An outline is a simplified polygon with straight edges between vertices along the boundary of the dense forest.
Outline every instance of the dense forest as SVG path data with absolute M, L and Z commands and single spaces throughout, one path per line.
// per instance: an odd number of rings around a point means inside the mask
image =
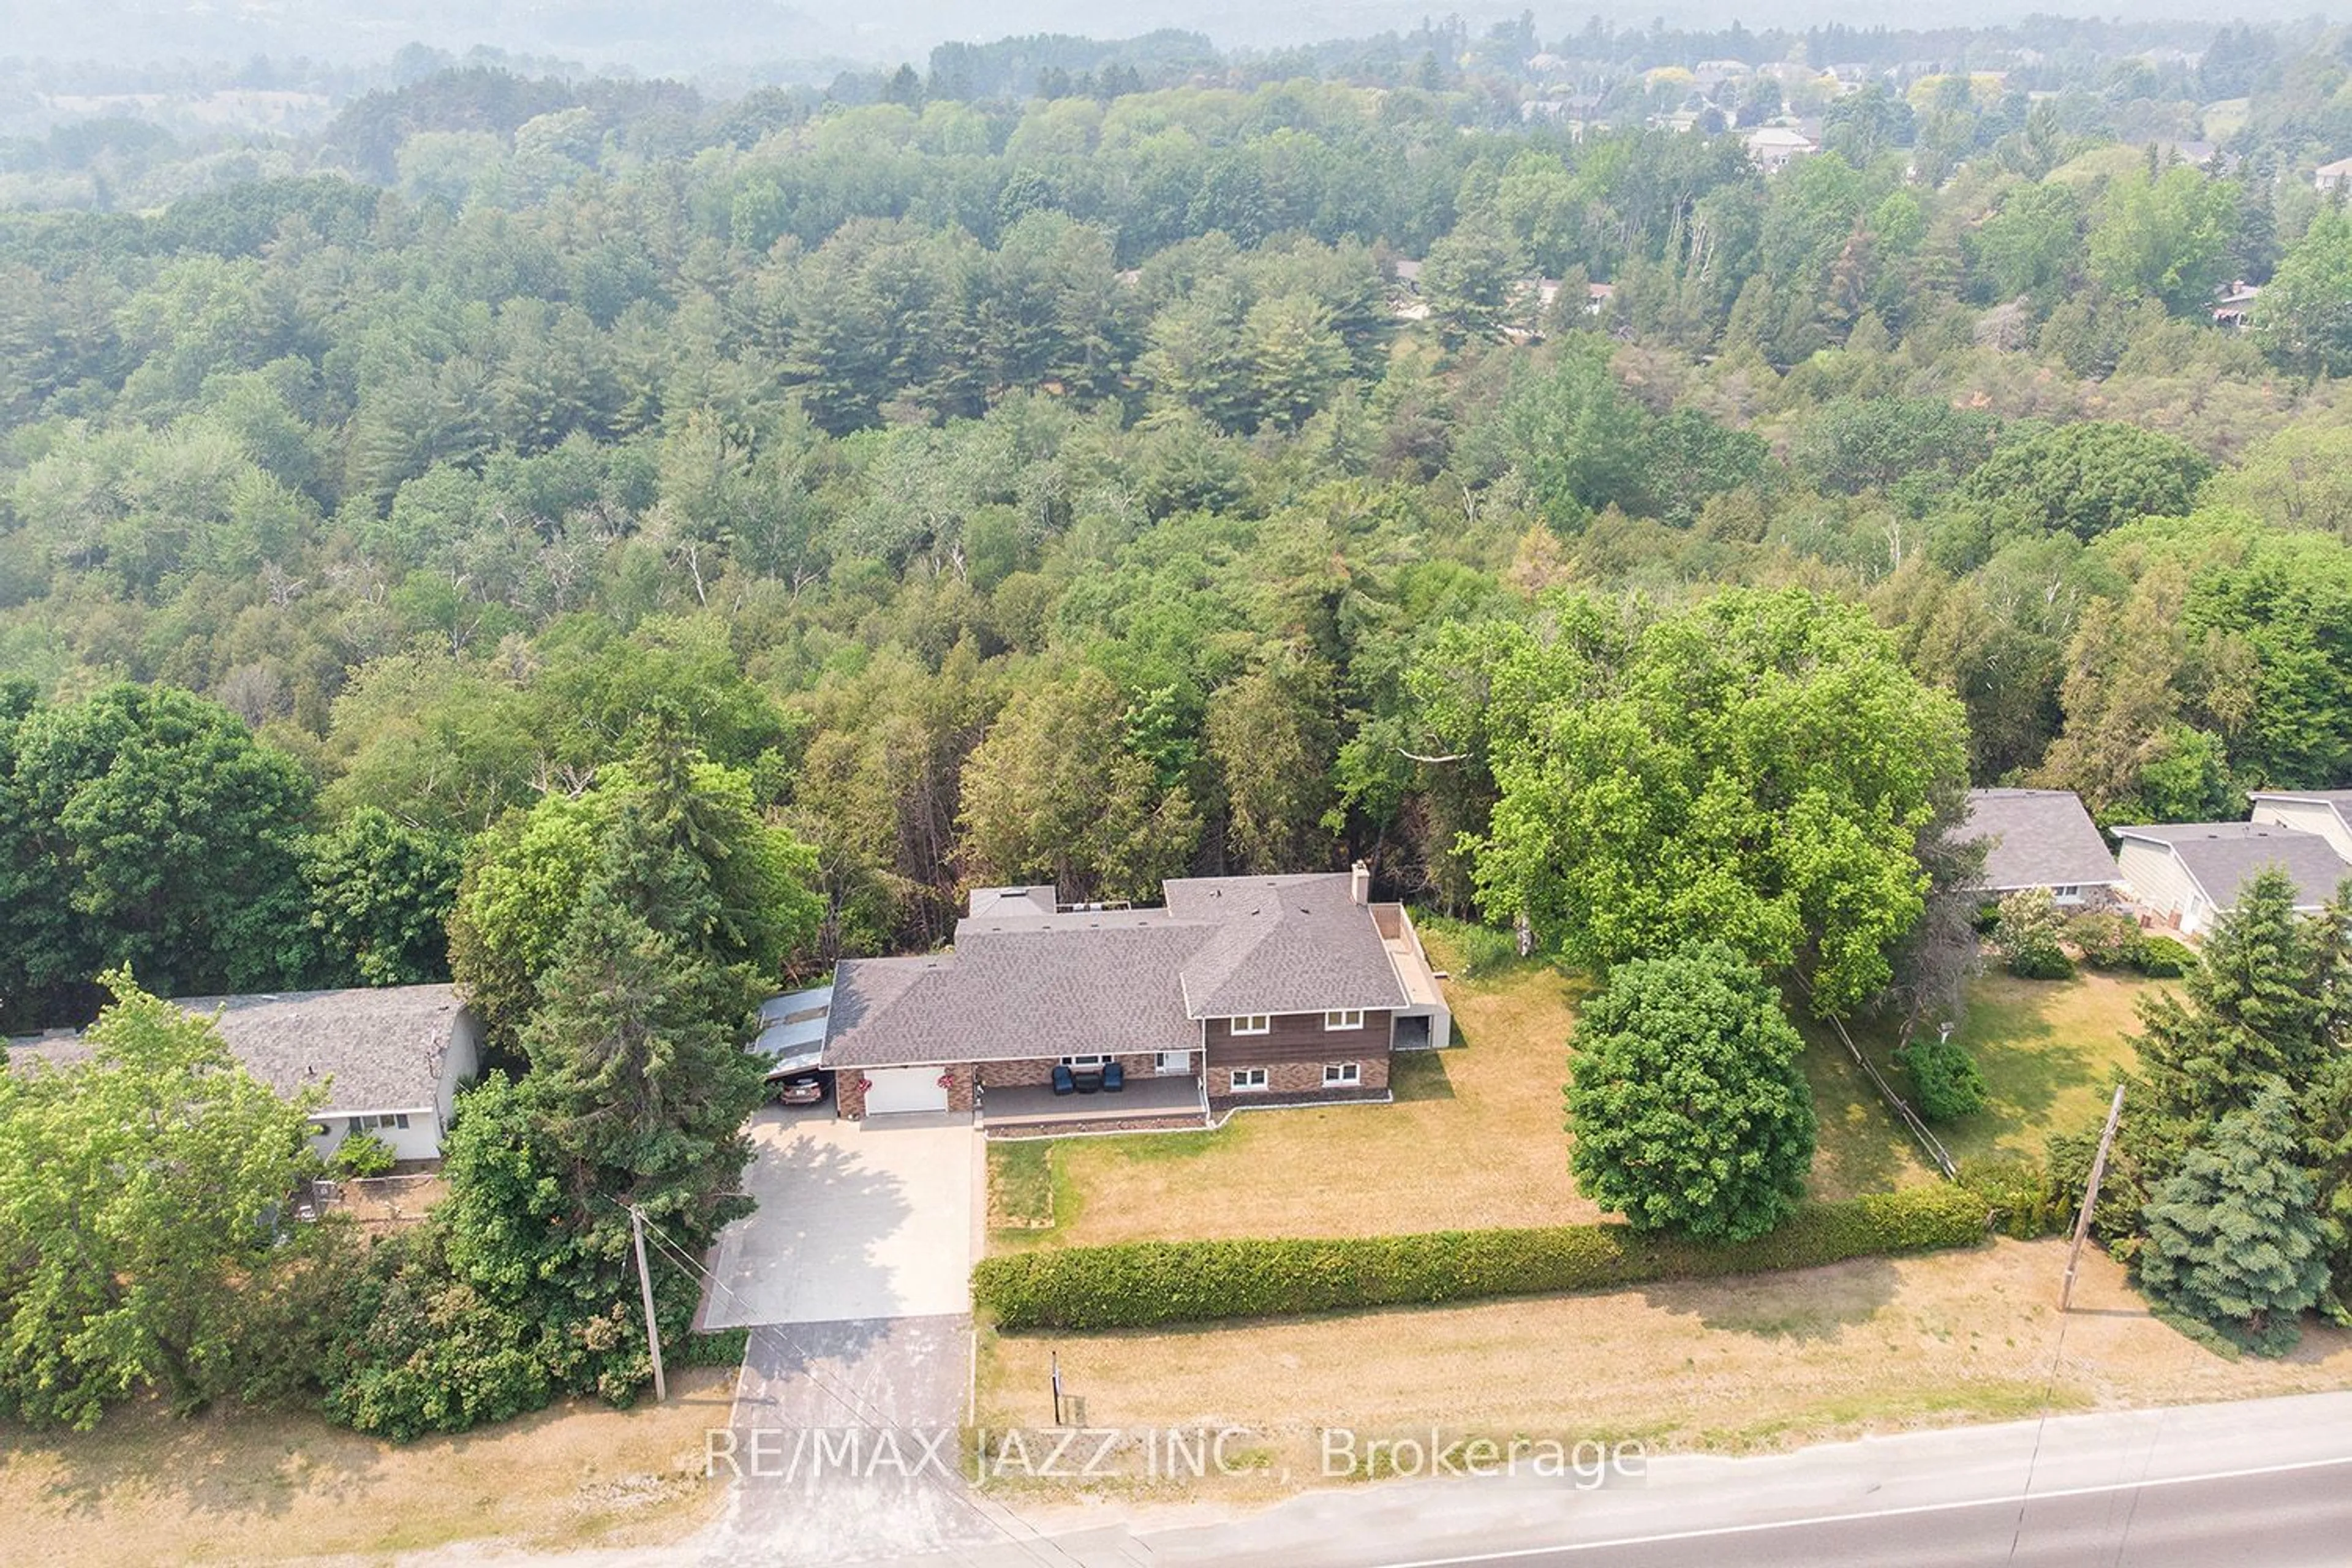
M 120 961 L 180 989 L 431 976 L 467 838 L 543 795 L 584 789 L 647 714 L 667 714 L 814 848 L 826 915 L 796 965 L 940 940 L 964 882 L 1055 875 L 1076 895 L 1142 895 L 1164 874 L 1375 861 L 1385 883 L 1463 909 L 1473 893 L 1461 849 L 1496 793 L 1482 755 L 1454 763 L 1413 673 L 1449 625 L 1528 622 L 1562 587 L 1673 602 L 1717 585 L 1791 586 L 1866 605 L 1912 669 L 1965 706 L 1969 775 L 2073 786 L 2108 820 L 2224 812 L 2242 786 L 2335 784 L 2352 773 L 2352 494 L 2335 475 L 2352 441 L 2333 374 L 2352 363 L 2352 223 L 2310 177 L 2348 71 L 2336 41 L 2291 57 L 2273 35 L 2224 32 L 2195 68 L 2110 61 L 2105 84 L 2028 91 L 1956 73 L 1843 90 L 1815 79 L 1823 151 L 1767 176 L 1733 134 L 1493 120 L 1493 84 L 1452 68 L 1432 88 L 1333 79 L 1141 89 L 1135 66 L 1044 63 L 1027 96 L 940 97 L 907 71 L 862 105 L 781 91 L 711 105 L 688 88 L 446 72 L 355 100 L 302 157 L 315 167 L 133 212 L 17 213 L 0 219 L 0 710 L 6 1016 L 20 1026 L 70 1021 Z M 2204 167 L 2115 133 L 2161 95 L 2237 88 L 2239 132 Z M 2251 331 L 2214 324 L 2217 289 L 2263 284 Z M 979 92 L 1013 74 L 970 49 L 941 55 Z M 162 800 L 179 814 L 168 847 L 125 837 Z

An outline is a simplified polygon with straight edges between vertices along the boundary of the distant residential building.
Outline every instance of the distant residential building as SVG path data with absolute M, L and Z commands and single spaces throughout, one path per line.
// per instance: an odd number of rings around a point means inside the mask
M 2323 192 L 2339 189 L 2352 189 L 2352 158 L 2345 158 L 2322 165 L 2314 172 L 2313 179 L 2315 188 Z
M 2218 293 L 2211 312 L 2211 320 L 2216 326 L 2234 331 L 2244 331 L 2252 325 L 2253 305 L 2262 291 L 2260 286 L 2239 279 L 2224 286 Z
M 1816 141 L 1801 130 L 1786 125 L 1767 125 L 1743 133 L 1743 139 L 1752 159 L 1767 173 L 1779 173 L 1793 162 L 1818 153 L 1821 148 Z

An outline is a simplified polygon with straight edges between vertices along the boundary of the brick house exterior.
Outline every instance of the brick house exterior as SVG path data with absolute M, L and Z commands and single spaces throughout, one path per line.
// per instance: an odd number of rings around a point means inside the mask
M 1447 1045 L 1451 1019 L 1410 919 L 1399 904 L 1373 904 L 1368 870 L 1342 873 L 1171 880 L 1158 908 L 1066 907 L 1052 888 L 977 889 L 949 952 L 916 957 L 844 961 L 836 970 L 822 1059 L 835 1074 L 837 1114 L 852 1118 L 914 1112 L 977 1115 L 991 1134 L 1030 1135 L 1087 1129 L 1203 1126 L 1235 1110 L 1264 1106 L 1388 1100 L 1392 1051 Z M 1057 1067 L 1067 1068 L 1081 1092 L 1053 1094 Z M 1103 1068 L 1118 1064 L 1125 1087 L 1104 1088 Z

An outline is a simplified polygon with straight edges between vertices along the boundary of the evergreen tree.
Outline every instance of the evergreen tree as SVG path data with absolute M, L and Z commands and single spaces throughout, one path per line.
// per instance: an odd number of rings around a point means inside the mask
M 2284 1086 L 2273 1081 L 2259 1089 L 2249 1108 L 2229 1112 L 2189 1153 L 2144 1212 L 2148 1235 L 2140 1259 L 2141 1284 L 2158 1306 L 2211 1327 L 2233 1342 L 2265 1354 L 2282 1354 L 2300 1339 L 2300 1314 L 2319 1301 L 2329 1282 L 2325 1235 L 2311 1179 L 2298 1166 L 2297 1133 L 2293 1103 Z
M 2319 965 L 2331 961 L 2315 931 L 2294 912 L 2295 887 L 2284 871 L 2274 868 L 2259 872 L 2246 886 L 2236 909 L 2221 917 L 2203 946 L 2199 963 L 2185 981 L 2185 998 L 2166 991 L 2142 1002 L 2139 1053 L 2160 1114 L 2195 1127 L 2251 1105 L 2256 1093 L 2275 1079 L 2298 1087 L 2309 1084 L 2323 1057 L 2328 1004 L 2321 993 Z

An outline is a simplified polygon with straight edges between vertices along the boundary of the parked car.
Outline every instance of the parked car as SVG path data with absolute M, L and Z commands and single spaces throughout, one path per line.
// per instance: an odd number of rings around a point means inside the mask
M 806 1106 L 821 1103 L 828 1091 L 824 1074 L 816 1070 L 808 1070 L 783 1076 L 771 1080 L 772 1097 L 777 1103 L 788 1106 Z

